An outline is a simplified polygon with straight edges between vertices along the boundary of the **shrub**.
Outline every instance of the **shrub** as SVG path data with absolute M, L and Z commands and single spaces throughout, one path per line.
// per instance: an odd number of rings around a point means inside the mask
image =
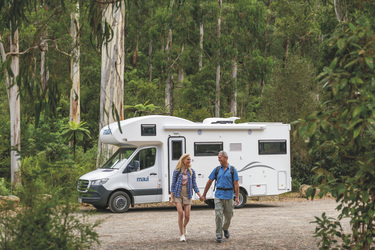
M 8 189 L 7 184 L 5 181 L 5 178 L 0 178 L 0 195 L 2 196 L 6 196 L 10 195 L 11 191 Z
M 7 249 L 80 249 L 89 248 L 94 244 L 99 242 L 98 234 L 93 230 L 99 225 L 99 221 L 91 224 L 86 221 L 87 216 L 78 219 L 71 214 L 76 210 L 70 203 L 60 197 L 57 193 L 50 198 L 42 197 L 37 195 L 33 195 L 35 201 L 30 206 L 22 208 L 22 210 L 17 212 L 13 210 L 0 211 L 0 243 L 0 249 Z M 30 189 L 27 193 L 32 193 Z

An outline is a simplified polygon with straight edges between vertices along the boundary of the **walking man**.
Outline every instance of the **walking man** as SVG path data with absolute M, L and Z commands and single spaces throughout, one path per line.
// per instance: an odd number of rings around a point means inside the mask
M 239 185 L 238 181 L 239 179 L 238 174 L 236 169 L 228 163 L 228 154 L 224 151 L 220 151 L 218 155 L 218 161 L 220 162 L 220 166 L 219 166 L 212 171 L 207 182 L 204 192 L 201 198 L 201 202 L 206 200 L 206 195 L 213 181 L 216 180 L 216 189 L 214 202 L 215 206 L 216 235 L 217 239 L 215 240 L 219 243 L 223 242 L 222 241 L 223 230 L 224 232 L 225 239 L 230 237 L 229 231 L 228 231 L 233 213 L 234 204 L 233 203 L 233 189 L 236 194 L 236 201 L 235 199 L 236 207 L 239 203 Z

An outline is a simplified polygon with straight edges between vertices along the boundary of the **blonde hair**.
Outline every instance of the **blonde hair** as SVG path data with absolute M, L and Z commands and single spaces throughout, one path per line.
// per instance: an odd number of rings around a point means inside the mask
M 188 169 L 191 175 L 192 175 L 191 164 L 190 164 L 187 166 L 185 166 L 184 162 L 183 162 L 186 158 L 190 156 L 190 154 L 183 154 L 180 158 L 177 164 L 175 169 L 180 171 L 183 166 L 185 168 L 183 169 Z

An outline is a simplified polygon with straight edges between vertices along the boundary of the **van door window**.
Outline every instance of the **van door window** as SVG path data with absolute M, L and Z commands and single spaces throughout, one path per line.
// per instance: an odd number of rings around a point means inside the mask
M 182 141 L 172 141 L 172 160 L 179 160 L 179 159 L 183 153 L 182 152 L 183 144 L 182 146 Z
M 133 158 L 131 162 L 128 164 L 126 173 L 127 172 L 131 172 L 138 171 L 145 169 L 146 169 L 155 165 L 156 155 L 156 148 L 146 148 L 148 149 L 143 149 L 138 152 Z

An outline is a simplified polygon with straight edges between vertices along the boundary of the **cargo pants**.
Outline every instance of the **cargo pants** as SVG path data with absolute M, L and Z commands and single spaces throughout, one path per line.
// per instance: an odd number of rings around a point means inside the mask
M 216 198 L 214 199 L 215 207 L 215 211 L 216 231 L 216 237 L 222 237 L 222 231 L 224 230 L 228 230 L 228 229 L 230 225 L 231 219 L 233 216 L 233 212 L 234 206 L 233 199 L 227 199 L 229 200 Z M 223 218 L 224 216 L 224 220 L 223 222 Z

